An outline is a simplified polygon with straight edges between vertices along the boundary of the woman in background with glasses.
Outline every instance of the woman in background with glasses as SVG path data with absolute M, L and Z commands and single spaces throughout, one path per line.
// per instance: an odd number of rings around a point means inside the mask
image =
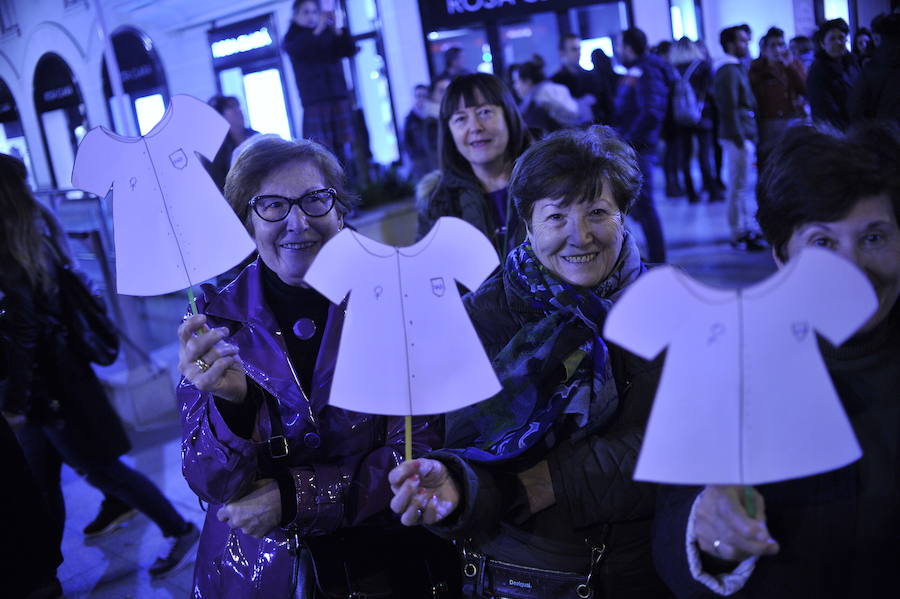
M 207 285 L 197 302 L 199 314 L 185 319 L 179 330 L 181 383 L 178 390 L 182 419 L 184 475 L 201 500 L 209 503 L 195 567 L 193 598 L 318 597 L 314 578 L 304 540 L 361 524 L 372 525 L 379 536 L 392 524 L 386 509 L 391 495 L 386 475 L 403 454 L 404 419 L 347 412 L 327 405 L 344 311 L 304 284 L 305 274 L 323 245 L 340 231 L 355 198 L 344 191 L 344 174 L 336 158 L 318 143 L 265 138 L 254 143 L 238 157 L 226 180 L 225 195 L 257 244 L 258 257 L 221 290 Z M 420 454 L 435 446 L 442 434 L 437 419 L 415 419 L 414 424 L 414 453 Z M 424 592 L 394 590 L 394 597 L 426 596 Z

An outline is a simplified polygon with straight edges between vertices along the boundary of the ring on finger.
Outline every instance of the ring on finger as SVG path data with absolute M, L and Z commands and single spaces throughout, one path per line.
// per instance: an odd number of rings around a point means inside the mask
M 722 543 L 719 539 L 715 539 L 712 544 L 713 550 L 717 552 L 718 552 L 720 547 Z
M 420 507 L 416 509 L 417 517 L 417 521 L 421 521 L 423 519 L 424 513 L 424 509 Z
M 201 358 L 196 358 L 195 363 L 198 368 L 201 372 L 205 372 L 210 369 L 210 364 L 205 361 Z

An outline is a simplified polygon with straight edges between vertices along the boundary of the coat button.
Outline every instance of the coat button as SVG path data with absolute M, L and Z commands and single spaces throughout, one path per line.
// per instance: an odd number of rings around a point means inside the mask
M 309 432 L 304 435 L 304 443 L 308 448 L 312 449 L 316 449 L 320 447 L 321 443 L 321 439 L 319 434 L 314 432 Z

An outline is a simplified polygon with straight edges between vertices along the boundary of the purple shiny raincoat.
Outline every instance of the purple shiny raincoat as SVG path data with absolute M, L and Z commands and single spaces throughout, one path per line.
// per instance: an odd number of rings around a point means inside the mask
M 391 494 L 386 475 L 399 462 L 404 442 L 404 418 L 366 415 L 330 407 L 327 403 L 343 317 L 343 308 L 331 305 L 309 396 L 300 387 L 287 356 L 286 346 L 273 314 L 265 306 L 260 268 L 255 261 L 221 292 L 209 287 L 198 301 L 199 311 L 207 315 L 209 327 L 229 326 L 228 342 L 236 345 L 248 376 L 278 400 L 279 410 L 290 451 L 287 464 L 296 488 L 297 514 L 290 527 L 300 538 L 358 524 L 387 509 Z M 244 495 L 258 478 L 271 430 L 267 409 L 260 407 L 251 440 L 232 433 L 216 406 L 212 395 L 182 380 L 177 392 L 181 410 L 183 474 L 200 499 L 209 503 L 197 554 L 192 593 L 193 599 L 293 598 L 298 558 L 292 533 L 279 527 L 262 539 L 252 538 L 218 521 L 216 514 L 221 504 Z M 414 418 L 414 455 L 420 455 L 439 445 L 441 433 L 438 418 Z

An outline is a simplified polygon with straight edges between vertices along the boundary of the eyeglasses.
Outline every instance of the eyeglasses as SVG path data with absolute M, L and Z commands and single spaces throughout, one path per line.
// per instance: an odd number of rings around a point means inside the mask
M 275 222 L 285 219 L 294 205 L 299 206 L 302 212 L 310 217 L 321 217 L 328 213 L 334 205 L 337 198 L 337 192 L 332 188 L 312 190 L 298 198 L 289 198 L 278 195 L 261 195 L 253 197 L 248 203 L 261 219 L 271 222 Z

